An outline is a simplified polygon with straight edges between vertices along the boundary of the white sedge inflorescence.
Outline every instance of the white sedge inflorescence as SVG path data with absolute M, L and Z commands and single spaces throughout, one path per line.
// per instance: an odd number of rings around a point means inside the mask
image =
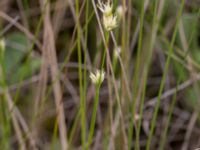
M 105 4 L 102 2 L 98 1 L 98 6 L 101 11 L 103 14 L 103 15 L 108 16 L 112 15 L 113 7 L 113 5 L 109 2 L 105 3 Z
M 97 85 L 102 83 L 104 80 L 105 76 L 105 72 L 102 70 L 96 70 L 95 73 L 90 73 L 90 78 L 93 83 Z
M 123 17 L 126 11 L 126 7 L 125 9 L 122 5 L 119 5 L 116 9 L 116 13 L 119 21 L 122 17 Z
M 117 17 L 114 13 L 113 15 L 113 4 L 110 2 L 108 2 L 104 3 L 99 1 L 101 0 L 98 0 L 98 6 L 100 10 L 103 14 L 103 23 L 104 27 L 107 31 L 111 31 L 113 29 L 117 27 Z
M 116 27 L 117 27 L 117 16 L 113 16 L 113 15 L 107 17 L 103 16 L 103 20 L 104 26 L 107 31 L 110 31 Z

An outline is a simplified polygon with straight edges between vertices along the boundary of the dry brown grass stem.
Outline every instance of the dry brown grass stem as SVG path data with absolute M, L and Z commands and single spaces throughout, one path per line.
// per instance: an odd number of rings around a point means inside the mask
M 53 83 L 53 89 L 55 100 L 56 106 L 57 118 L 58 122 L 60 139 L 62 147 L 62 150 L 66 150 L 68 149 L 67 134 L 67 130 L 65 122 L 65 118 L 63 102 L 62 95 L 62 91 L 61 87 L 60 82 L 57 78 L 59 71 L 57 59 L 55 44 L 55 40 L 54 36 L 53 29 L 50 16 L 50 4 L 47 2 L 46 8 L 44 16 L 44 42 L 45 52 L 47 55 L 47 61 L 48 65 L 50 68 L 51 78 Z M 42 2 L 44 2 L 43 4 L 46 2 L 44 1 Z

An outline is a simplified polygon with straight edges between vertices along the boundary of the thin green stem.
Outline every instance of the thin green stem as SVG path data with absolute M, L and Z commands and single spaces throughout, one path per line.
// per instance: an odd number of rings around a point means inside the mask
M 77 114 L 74 122 L 70 133 L 69 136 L 70 134 L 69 139 L 69 143 L 72 143 L 72 140 L 74 136 L 75 130 L 79 122 L 80 116 L 81 116 L 80 109 L 79 110 Z
M 85 118 L 85 103 L 84 98 L 83 83 L 82 76 L 83 78 L 82 73 L 82 59 L 81 44 L 81 40 L 80 35 L 81 35 L 79 18 L 80 14 L 79 16 L 79 0 L 76 0 L 76 16 L 78 17 L 77 22 L 77 38 L 78 42 L 77 40 L 78 56 L 78 60 L 79 68 L 78 66 L 79 81 L 79 85 L 80 99 L 80 103 L 81 119 L 81 135 L 82 147 L 85 148 L 86 140 L 86 135 Z
M 11 116 L 10 115 L 8 109 L 8 105 L 7 105 L 5 93 L 7 86 L 5 72 L 5 66 L 4 61 L 5 63 L 4 57 L 5 47 L 0 47 L 0 87 L 2 88 L 3 92 L 2 98 L 0 100 L 0 118 L 2 129 L 2 138 L 0 144 L 2 145 L 0 145 L 2 149 L 10 149 L 9 142 L 11 132 L 10 121 Z
M 96 121 L 96 117 L 99 101 L 99 93 L 101 85 L 101 83 L 100 83 L 96 85 L 95 93 L 95 97 L 93 109 L 92 114 L 91 120 L 89 133 L 88 140 L 87 148 L 85 149 L 89 149 L 90 144 L 92 143 L 92 137 L 93 139 L 94 130 Z M 103 68 L 105 63 L 106 53 L 106 49 L 104 49 L 102 61 L 101 67 L 101 71 L 103 71 Z M 108 32 L 106 35 L 106 42 L 108 42 L 109 36 Z M 101 76 L 100 77 L 101 79 Z
M 179 82 L 178 80 L 178 83 L 176 87 L 176 91 L 173 97 L 172 102 L 170 106 L 168 116 L 165 124 L 166 124 L 164 128 L 164 129 L 161 140 L 159 148 L 159 150 L 164 150 L 164 148 L 166 140 L 169 127 L 171 119 L 175 104 L 176 104 L 176 99 L 177 93 Z
M 92 138 L 94 133 L 94 129 L 96 120 L 97 108 L 98 110 L 99 96 L 100 84 L 96 86 L 96 90 L 94 104 L 92 114 L 91 120 L 89 133 L 88 140 L 88 144 L 86 149 L 88 150 L 90 145 L 92 142 Z
M 168 69 L 169 69 L 169 65 L 171 60 L 171 56 L 173 53 L 173 47 L 177 33 L 179 23 L 182 13 L 185 2 L 185 0 L 182 0 L 181 2 L 181 6 L 180 6 L 175 27 L 169 50 L 169 54 L 166 61 L 165 65 L 164 72 L 161 82 L 161 84 L 159 90 L 158 97 L 158 101 L 157 101 L 153 115 L 152 121 L 151 122 L 151 126 L 150 133 L 148 137 L 146 148 L 146 150 L 149 150 L 151 145 L 152 138 L 154 131 L 157 117 L 160 104 L 162 92 L 163 92 L 164 87 L 167 75 Z
M 128 137 L 128 149 L 130 150 L 131 148 L 132 138 L 133 134 L 133 130 L 135 114 L 136 101 L 137 95 L 138 81 L 139 73 L 141 53 L 142 44 L 143 32 L 144 13 L 144 0 L 142 0 L 141 4 L 142 8 L 141 7 L 140 23 L 139 42 L 138 40 L 137 55 L 136 66 L 133 82 L 133 97 L 132 104 L 130 109 L 131 115 L 129 128 Z
M 147 58 L 147 62 L 144 67 L 144 71 L 143 75 L 144 79 L 142 79 L 143 84 L 142 85 L 142 96 L 139 111 L 139 119 L 137 128 L 136 133 L 136 147 L 134 147 L 138 150 L 140 149 L 140 143 L 139 145 L 140 135 L 141 125 L 143 114 L 143 110 L 145 97 L 147 85 L 147 79 L 148 73 L 152 58 L 153 50 L 157 34 L 158 26 L 159 26 L 160 18 L 162 13 L 162 9 L 161 10 L 161 12 L 157 12 L 158 8 L 158 5 L 159 1 L 157 0 L 155 2 L 153 18 L 152 28 L 151 37 L 150 43 L 148 56 Z M 163 8 L 164 3 L 161 7 L 162 8 Z M 160 15 L 156 15 L 160 13 Z M 161 3 L 163 2 L 161 1 L 160 1 Z
M 84 127 L 83 125 L 82 130 L 85 129 L 84 133 L 83 134 L 84 137 L 81 138 L 86 138 L 86 131 L 85 133 L 86 129 L 85 125 L 86 123 L 86 105 L 87 89 L 87 67 L 86 69 L 87 63 L 86 65 L 87 61 L 87 50 L 88 34 L 88 24 L 86 23 L 85 28 L 85 42 L 84 46 L 85 44 L 84 53 L 84 70 L 83 74 L 84 78 L 83 76 L 84 80 L 82 81 L 84 81 L 83 86 L 83 103 L 81 107 L 83 107 L 82 110 L 81 116 L 82 120 L 82 126 L 84 123 Z M 86 0 L 86 21 L 89 19 L 89 0 Z M 85 142 L 86 142 L 86 140 L 82 141 Z M 76 116 L 79 117 L 79 116 L 80 115 Z

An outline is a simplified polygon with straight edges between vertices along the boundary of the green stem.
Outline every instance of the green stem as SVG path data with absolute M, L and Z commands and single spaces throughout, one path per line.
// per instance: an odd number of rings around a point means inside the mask
M 169 54 L 166 61 L 165 65 L 164 72 L 161 82 L 160 88 L 159 89 L 158 98 L 155 108 L 153 115 L 153 117 L 151 123 L 151 127 L 149 136 L 147 141 L 146 150 L 149 150 L 150 148 L 151 143 L 153 134 L 154 132 L 156 121 L 157 117 L 160 104 L 162 92 L 163 92 L 164 87 L 167 75 L 168 69 L 169 69 L 169 65 L 171 60 L 171 57 L 173 53 L 173 47 L 175 40 L 178 28 L 179 23 L 181 16 L 185 1 L 186 0 L 182 0 L 181 3 L 181 5 L 178 13 L 177 20 L 174 31 L 171 43 L 170 42 Z
M 7 104 L 6 100 L 5 93 L 7 86 L 5 72 L 5 66 L 4 61 L 5 63 L 4 56 L 5 49 L 4 47 L 0 47 L 0 86 L 2 89 L 3 93 L 0 97 L 3 97 L 0 100 L 0 118 L 2 129 L 2 133 L 0 145 L 2 149 L 10 149 L 9 142 L 11 131 L 10 122 L 10 118 L 11 118 L 9 113 Z
M 159 150 L 164 150 L 164 148 L 166 140 L 169 127 L 171 119 L 175 104 L 176 104 L 176 99 L 177 93 L 179 82 L 178 80 L 178 83 L 176 87 L 176 91 L 173 97 L 172 102 L 170 106 L 168 115 L 167 120 L 165 124 L 166 124 L 163 132 L 159 148 Z
M 131 107 L 131 116 L 129 128 L 128 137 L 128 149 L 130 150 L 131 148 L 131 143 L 133 134 L 133 130 L 135 111 L 136 103 L 138 83 L 139 72 L 140 64 L 141 53 L 142 43 L 143 30 L 144 14 L 144 0 L 142 0 L 142 4 L 140 19 L 140 27 L 139 38 L 137 50 L 137 57 L 136 64 L 136 68 L 133 81 L 134 82 L 133 85 L 134 85 L 133 88 L 133 99 Z
M 76 0 L 76 9 L 77 25 L 77 38 L 78 42 L 77 40 L 78 56 L 78 60 L 79 68 L 78 66 L 79 81 L 79 85 L 80 99 L 80 103 L 81 119 L 81 135 L 82 147 L 85 148 L 86 135 L 85 118 L 85 103 L 84 98 L 83 83 L 82 76 L 83 78 L 82 73 L 82 60 L 81 43 L 80 34 L 81 34 L 79 18 L 79 0 Z
M 101 83 L 100 83 L 96 85 L 95 97 L 93 109 L 92 114 L 91 120 L 89 133 L 88 140 L 87 148 L 86 149 L 88 150 L 91 143 L 92 143 L 92 137 L 93 139 L 94 130 L 96 121 L 96 117 L 99 101 L 99 93 L 101 85 Z M 104 49 L 103 58 L 102 57 L 101 71 L 103 71 L 103 68 L 105 63 L 106 53 L 106 49 Z M 105 35 L 106 39 L 106 43 L 107 41 L 108 43 L 109 35 L 107 32 Z M 101 76 L 100 77 L 101 79 Z

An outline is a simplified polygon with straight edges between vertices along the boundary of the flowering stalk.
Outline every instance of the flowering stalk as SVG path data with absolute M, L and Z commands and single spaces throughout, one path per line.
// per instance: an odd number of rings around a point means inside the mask
M 103 22 L 104 28 L 108 31 L 110 31 L 117 27 L 117 17 L 114 13 L 113 15 L 113 4 L 109 2 L 105 3 L 105 4 L 99 1 L 98 2 L 98 6 L 100 10 L 103 14 Z
M 96 121 L 96 116 L 98 108 L 99 100 L 99 93 L 101 85 L 105 77 L 105 72 L 104 74 L 103 68 L 105 63 L 106 53 L 106 49 L 104 49 L 102 61 L 101 68 L 101 70 L 97 70 L 96 73 L 96 74 L 91 73 L 90 76 L 90 77 L 92 81 L 95 85 L 95 96 L 93 110 L 91 120 L 89 133 L 88 137 L 88 141 L 86 149 L 88 150 L 90 145 L 91 145 L 94 132 L 94 129 Z M 109 36 L 108 32 L 106 35 L 106 42 L 108 42 Z
M 99 93 L 101 85 L 105 77 L 105 71 L 104 73 L 103 69 L 101 70 L 97 70 L 95 74 L 91 73 L 90 76 L 90 77 L 92 81 L 95 85 L 95 97 L 93 109 L 92 114 L 91 120 L 89 133 L 88 140 L 87 149 L 89 149 L 90 143 L 91 145 L 93 135 L 94 133 L 94 129 L 96 121 L 96 117 L 99 101 Z M 102 65 L 103 63 L 104 65 L 105 58 L 104 56 L 103 61 Z

